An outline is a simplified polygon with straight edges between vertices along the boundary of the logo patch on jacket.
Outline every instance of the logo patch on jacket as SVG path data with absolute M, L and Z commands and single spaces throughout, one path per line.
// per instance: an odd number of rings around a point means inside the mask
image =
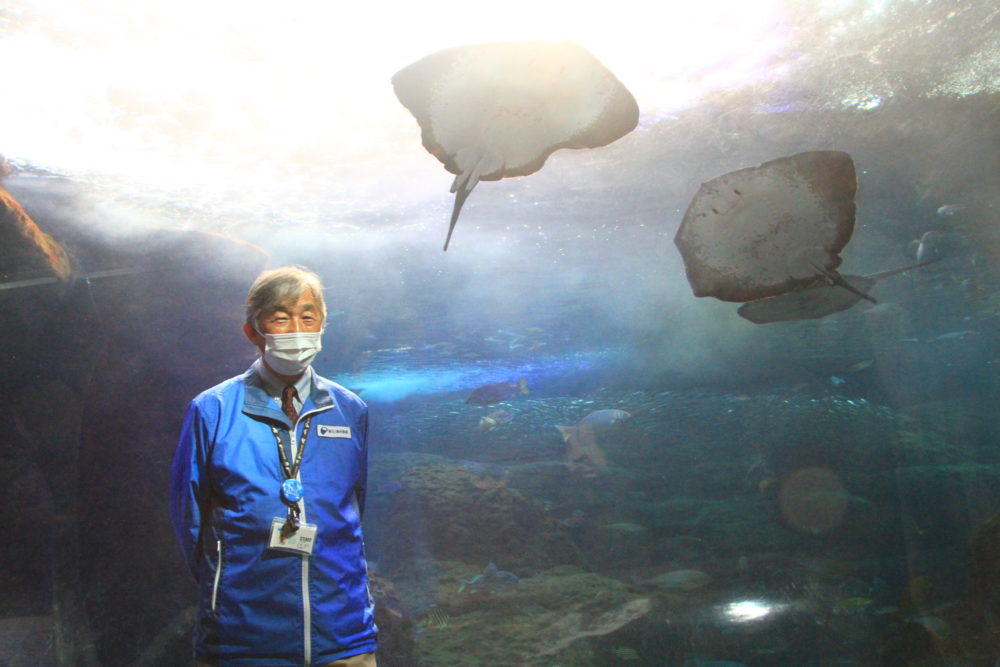
M 318 425 L 317 435 L 320 437 L 335 438 L 351 438 L 351 427 L 345 426 Z

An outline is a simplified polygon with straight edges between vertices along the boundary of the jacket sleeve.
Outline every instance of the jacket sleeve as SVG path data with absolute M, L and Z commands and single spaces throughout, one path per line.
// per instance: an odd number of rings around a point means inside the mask
M 361 444 L 358 481 L 355 490 L 355 495 L 357 500 L 359 517 L 363 517 L 365 506 L 365 502 L 367 486 L 368 450 L 368 410 L 365 406 L 358 421 L 358 425 L 361 432 Z
M 209 506 L 210 488 L 208 482 L 207 467 L 210 438 L 208 425 L 196 400 L 190 404 L 184 420 L 172 467 L 170 494 L 170 514 L 175 534 L 187 565 L 197 582 L 198 576 L 198 565 L 201 555 L 200 531 Z

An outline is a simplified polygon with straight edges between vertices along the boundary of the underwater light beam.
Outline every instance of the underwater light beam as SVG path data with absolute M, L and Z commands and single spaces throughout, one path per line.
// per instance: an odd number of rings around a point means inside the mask
M 735 623 L 746 623 L 762 619 L 778 610 L 776 606 L 765 601 L 755 600 L 744 600 L 726 605 L 723 610 L 723 614 L 728 621 Z
M 0 58 L 9 63 L 0 110 L 0 151 L 9 159 L 84 181 L 98 182 L 129 192 L 159 193 L 208 207 L 231 204 L 234 209 L 263 213 L 272 201 L 301 201 L 303 196 L 333 202 L 350 214 L 362 201 L 377 200 L 390 205 L 395 198 L 435 200 L 439 190 L 438 173 L 428 165 L 420 189 L 392 187 L 387 164 L 407 173 L 425 164 L 419 151 L 400 151 L 402 135 L 416 131 L 388 84 L 392 73 L 425 53 L 460 44 L 534 39 L 570 40 L 590 49 L 637 94 L 643 114 L 658 115 L 688 104 L 714 87 L 751 81 L 765 71 L 757 65 L 784 42 L 779 0 L 750 3 L 722 0 L 672 5 L 669 21 L 645 20 L 649 6 L 639 0 L 622 0 L 613 13 L 573 3 L 512 0 L 487 21 L 469 21 L 463 6 L 453 0 L 431 0 L 413 5 L 351 4 L 304 0 L 288 10 L 255 0 L 222 0 L 208 5 L 190 0 L 158 0 L 134 4 L 126 0 L 22 0 L 0 24 Z M 329 173 L 336 173 L 339 191 L 331 193 Z
M 465 364 L 441 362 L 430 362 L 417 356 L 388 363 L 376 359 L 371 362 L 369 370 L 353 375 L 338 375 L 338 382 L 362 391 L 365 401 L 395 402 L 409 397 L 470 391 L 478 386 L 492 382 L 515 381 L 524 376 L 531 387 L 536 382 L 597 370 L 604 362 L 615 359 L 618 353 L 611 349 L 560 356 L 542 357 L 529 363 L 512 364 L 492 363 Z

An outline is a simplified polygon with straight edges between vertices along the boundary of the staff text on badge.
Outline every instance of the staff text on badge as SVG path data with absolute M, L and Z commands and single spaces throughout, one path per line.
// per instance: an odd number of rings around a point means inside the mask
M 351 438 L 351 429 L 347 426 L 341 426 L 319 425 L 317 431 L 318 437 L 337 438 Z

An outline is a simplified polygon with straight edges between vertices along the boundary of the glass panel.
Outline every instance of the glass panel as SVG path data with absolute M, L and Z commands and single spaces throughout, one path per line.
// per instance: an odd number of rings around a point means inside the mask
M 329 313 L 316 371 L 359 394 L 370 408 L 364 542 L 384 665 L 991 665 L 1000 660 L 1000 459 L 996 421 L 1000 355 L 997 344 L 1000 15 L 993 1 L 875 0 L 585 4 L 516 2 L 472 8 L 447 1 L 393 5 L 215 3 L 17 0 L 0 9 L 0 53 L 7 64 L 0 116 L 0 308 L 3 331 L 0 475 L 5 540 L 0 543 L 0 663 L 189 665 L 199 597 L 214 601 L 202 618 L 242 604 L 227 586 L 227 532 L 201 535 L 212 577 L 193 586 L 169 522 L 170 473 L 186 406 L 198 393 L 246 370 L 257 356 L 243 328 L 246 291 L 261 269 L 301 263 L 322 276 Z M 503 94 L 475 92 L 523 55 L 517 48 L 463 79 L 481 61 L 466 51 L 446 77 L 408 82 L 392 76 L 430 53 L 465 44 L 569 38 L 587 51 L 523 107 L 525 118 L 555 107 L 550 125 L 509 120 L 531 86 L 518 77 Z M 803 226 L 767 261 L 792 205 L 813 209 L 806 222 L 851 204 L 831 201 L 829 172 L 795 187 L 755 181 L 710 198 L 706 184 L 786 157 L 820 151 L 849 154 L 858 182 L 847 229 Z M 699 273 L 673 239 L 696 213 L 732 225 L 699 241 L 713 258 L 737 245 L 728 229 L 768 227 L 725 268 L 746 288 L 762 270 L 793 274 L 783 287 L 734 302 L 696 296 Z M 455 198 L 446 190 L 469 159 L 480 174 L 442 253 Z M 254 493 L 226 497 L 224 480 L 213 480 L 203 511 L 254 504 Z M 593 110 L 619 93 L 615 80 L 637 100 L 639 121 L 630 130 L 626 105 L 602 116 Z M 577 109 L 558 92 L 576 77 L 603 91 Z M 445 100 L 423 117 L 403 88 Z M 250 651 L 263 661 L 304 662 L 267 647 Z M 754 324 L 742 300 L 778 321 Z M 315 605 L 332 593 L 316 581 L 307 590 Z M 473 147 L 460 154 L 448 142 L 471 135 Z M 336 653 L 316 638 L 316 660 Z M 311 616 L 317 637 L 329 619 Z M 554 56 L 529 67 L 539 75 Z

